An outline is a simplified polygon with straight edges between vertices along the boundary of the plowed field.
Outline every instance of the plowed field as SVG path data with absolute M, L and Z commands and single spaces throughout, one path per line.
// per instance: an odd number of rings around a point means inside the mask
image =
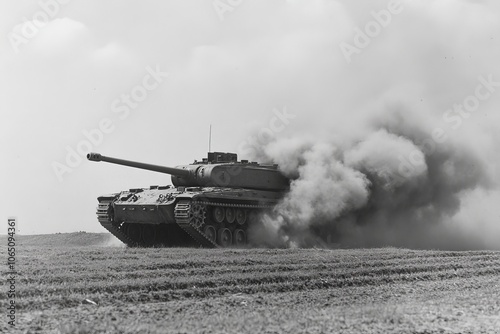
M 435 251 L 417 251 L 395 248 L 344 250 L 303 249 L 272 250 L 268 249 L 135 249 L 120 247 L 104 247 L 93 239 L 88 245 L 68 246 L 53 236 L 46 236 L 43 242 L 26 239 L 17 246 L 17 308 L 16 331 L 34 333 L 189 333 L 193 332 L 264 333 L 500 333 L 500 252 L 486 251 L 455 252 Z M 4 292 L 0 295 L 2 311 L 6 309 L 7 298 Z M 3 316 L 1 330 L 12 332 Z M 2 280 L 2 293 L 6 283 Z

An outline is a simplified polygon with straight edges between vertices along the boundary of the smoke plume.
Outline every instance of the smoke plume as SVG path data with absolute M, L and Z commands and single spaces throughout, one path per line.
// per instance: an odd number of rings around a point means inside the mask
M 500 53 L 498 38 L 498 4 L 484 1 L 448 1 L 426 2 L 402 1 L 404 8 L 378 36 L 346 62 L 344 58 L 316 56 L 326 54 L 320 34 L 316 34 L 318 47 L 313 42 L 306 50 L 312 54 L 309 69 L 287 79 L 285 94 L 278 90 L 277 97 L 286 94 L 283 103 L 296 118 L 272 140 L 255 142 L 245 156 L 255 160 L 277 163 L 286 175 L 292 179 L 290 190 L 272 212 L 262 218 L 262 224 L 253 228 L 249 236 L 256 244 L 274 247 L 372 247 L 385 246 L 454 249 L 500 248 L 500 215 L 497 210 L 500 193 L 496 181 L 500 175 L 499 134 L 500 73 L 497 59 Z M 378 14 L 388 3 L 369 1 L 370 9 L 357 7 L 357 2 L 340 2 L 334 20 L 325 17 L 326 22 L 336 22 L 346 30 L 330 28 L 338 33 L 338 42 L 354 45 L 357 36 L 349 26 L 361 31 L 373 20 L 368 15 L 372 7 Z M 294 74 L 296 66 L 288 70 Z
M 365 131 L 349 139 L 330 136 L 315 139 L 294 137 L 274 139 L 255 152 L 255 157 L 279 164 L 283 172 L 292 179 L 290 190 L 272 213 L 264 216 L 261 225 L 253 228 L 250 237 L 268 246 L 287 247 L 297 246 L 302 247 L 354 247 L 399 246 L 417 248 L 465 249 L 486 247 L 479 236 L 467 234 L 458 221 L 457 216 L 461 209 L 464 196 L 479 189 L 486 190 L 493 187 L 492 176 L 483 157 L 477 155 L 472 148 L 450 136 L 432 137 L 432 129 L 423 122 L 411 117 L 403 105 L 396 105 L 367 121 L 364 127 Z

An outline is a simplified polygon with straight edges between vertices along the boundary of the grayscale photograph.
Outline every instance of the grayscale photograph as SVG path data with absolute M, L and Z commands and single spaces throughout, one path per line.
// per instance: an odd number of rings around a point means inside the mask
M 118 0 L 0 0 L 0 179 L 1 318 L 0 332 L 30 334 L 159 333 L 418 333 L 423 334 L 500 333 L 500 2 L 493 0 Z

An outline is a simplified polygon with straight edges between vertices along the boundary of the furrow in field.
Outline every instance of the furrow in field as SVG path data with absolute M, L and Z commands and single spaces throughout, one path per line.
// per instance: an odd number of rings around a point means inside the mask
M 438 276 L 425 275 L 424 277 L 412 276 L 403 276 L 397 279 L 389 279 L 381 277 L 377 278 L 369 277 L 358 277 L 350 279 L 325 281 L 326 280 L 292 281 L 287 281 L 275 283 L 263 284 L 235 285 L 225 285 L 214 287 L 210 287 L 200 288 L 194 285 L 190 288 L 173 290 L 159 291 L 133 291 L 116 293 L 116 294 L 109 293 L 71 294 L 50 296 L 28 300 L 21 300 L 20 309 L 28 310 L 49 307 L 65 308 L 79 305 L 83 299 L 88 298 L 97 302 L 101 305 L 115 305 L 120 304 L 160 302 L 179 299 L 217 297 L 223 295 L 241 293 L 245 294 L 266 293 L 276 293 L 309 290 L 328 289 L 338 288 L 342 289 L 366 286 L 376 286 L 379 288 L 384 285 L 394 284 L 400 282 L 407 282 L 414 283 L 422 281 L 427 281 L 436 280 L 441 282 L 444 278 L 452 280 L 458 278 L 462 279 L 472 278 L 476 279 L 482 276 L 488 276 L 497 275 L 498 272 L 492 273 L 490 269 L 473 273 L 462 274 L 458 276 L 454 273 L 442 274 Z
M 387 267 L 391 268 L 421 264 L 414 259 L 398 259 L 390 258 L 385 260 L 363 261 L 345 261 L 323 262 L 321 258 L 309 259 L 303 263 L 275 264 L 267 264 L 243 265 L 235 261 L 228 261 L 224 264 L 214 265 L 209 263 L 196 267 L 188 266 L 181 269 L 177 266 L 169 263 L 133 263 L 123 264 L 118 267 L 107 266 L 107 263 L 91 262 L 87 264 L 80 264 L 76 267 L 64 268 L 55 268 L 51 270 L 35 268 L 31 268 L 29 275 L 24 275 L 21 268 L 19 280 L 21 284 L 28 285 L 48 281 L 55 283 L 69 284 L 83 280 L 88 283 L 95 281 L 110 280 L 119 280 L 125 277 L 130 278 L 155 277 L 159 276 L 173 278 L 178 277 L 203 275 L 207 276 L 220 274 L 222 272 L 242 273 L 249 272 L 255 273 L 260 271 L 273 272 L 316 271 L 328 268 L 344 271 L 355 271 L 360 268 L 375 270 Z M 497 257 L 471 254 L 468 258 L 450 258 L 434 257 L 425 259 L 425 265 L 437 265 L 444 263 L 461 268 L 472 263 L 477 267 L 495 265 L 499 261 Z M 107 268 L 106 272 L 102 271 L 103 267 Z
M 204 295 L 209 291 L 219 291 L 219 293 L 239 292 L 252 293 L 258 291 L 269 292 L 289 291 L 298 289 L 325 288 L 374 284 L 387 284 L 402 281 L 419 281 L 440 280 L 458 277 L 470 277 L 476 275 L 500 274 L 500 265 L 495 267 L 480 269 L 474 267 L 458 269 L 452 266 L 446 268 L 440 267 L 424 266 L 412 268 L 404 267 L 377 272 L 369 271 L 359 271 L 354 274 L 338 273 L 327 271 L 308 273 L 299 272 L 295 274 L 285 273 L 257 273 L 258 275 L 246 275 L 242 276 L 226 274 L 219 277 L 209 277 L 187 278 L 183 280 L 167 281 L 160 279 L 113 282 L 103 282 L 99 285 L 78 287 L 72 286 L 64 287 L 52 285 L 39 286 L 33 289 L 24 290 L 19 302 L 22 307 L 31 307 L 30 299 L 37 300 L 41 298 L 45 300 L 52 300 L 52 303 L 64 305 L 71 301 L 79 303 L 84 296 L 110 296 L 114 295 L 113 299 L 121 300 L 128 295 L 153 295 L 152 300 L 161 298 L 157 296 L 170 296 L 195 297 L 199 294 Z
M 109 269 L 130 271 L 129 263 L 138 263 L 135 269 L 140 270 L 147 269 L 153 265 L 168 266 L 173 269 L 199 268 L 213 266 L 243 266 L 261 264 L 275 265 L 282 264 L 293 264 L 314 259 L 319 259 L 329 264 L 345 262 L 354 262 L 358 261 L 369 262 L 373 260 L 406 260 L 422 258 L 428 259 L 450 257 L 456 258 L 469 257 L 491 256 L 491 253 L 479 252 L 466 252 L 462 253 L 452 252 L 422 252 L 418 253 L 413 251 L 403 250 L 399 252 L 373 250 L 363 253 L 358 250 L 347 252 L 343 250 L 302 250 L 298 253 L 290 251 L 285 254 L 285 250 L 274 251 L 270 250 L 261 251 L 256 254 L 249 250 L 226 251 L 216 250 L 205 252 L 197 250 L 173 249 L 178 253 L 172 253 L 164 249 L 158 249 L 159 254 L 152 255 L 153 251 L 148 253 L 143 250 L 101 249 L 78 253 L 78 258 L 68 256 L 66 252 L 53 255 L 45 254 L 42 265 L 48 267 L 47 271 L 72 268 L 73 269 L 82 269 L 82 263 L 87 268 L 93 264 L 109 263 Z M 127 254 L 132 251 L 139 252 L 136 254 Z M 30 263 L 31 267 L 36 263 Z
M 175 280 L 181 278 L 183 281 L 185 277 L 192 277 L 216 275 L 222 277 L 228 273 L 232 276 L 236 276 L 248 274 L 254 276 L 259 273 L 262 272 L 268 275 L 272 273 L 289 274 L 293 275 L 296 272 L 313 272 L 330 271 L 347 275 L 358 275 L 367 272 L 374 275 L 378 275 L 394 271 L 409 270 L 415 270 L 420 271 L 425 267 L 431 268 L 440 267 L 444 269 L 451 267 L 455 269 L 468 268 L 484 266 L 490 266 L 500 263 L 497 261 L 460 263 L 454 261 L 445 263 L 428 263 L 423 264 L 411 263 L 386 263 L 382 265 L 379 264 L 375 267 L 365 264 L 361 266 L 350 264 L 339 266 L 331 266 L 307 264 L 270 267 L 264 266 L 257 266 L 237 269 L 233 268 L 212 268 L 209 270 L 194 270 L 164 271 L 160 270 L 152 271 L 134 271 L 126 275 L 115 275 L 112 273 L 99 274 L 98 272 L 85 275 L 85 273 L 66 273 L 56 274 L 49 276 L 38 275 L 36 280 L 32 276 L 22 277 L 17 281 L 28 288 L 32 285 L 37 285 L 50 283 L 55 286 L 61 285 L 71 285 L 78 288 L 74 283 L 79 283 L 83 284 L 87 287 L 92 286 L 92 283 L 105 281 L 116 282 L 124 279 L 128 280 L 149 278 Z

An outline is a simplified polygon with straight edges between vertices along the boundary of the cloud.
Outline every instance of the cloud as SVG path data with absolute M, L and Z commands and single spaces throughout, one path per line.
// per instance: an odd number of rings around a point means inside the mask
M 39 33 L 33 39 L 28 46 L 32 46 L 32 51 L 44 56 L 52 58 L 56 57 L 61 58 L 80 56 L 84 53 L 88 52 L 91 47 L 91 38 L 89 29 L 82 23 L 76 20 L 65 17 L 63 18 L 55 18 L 39 29 Z M 24 23 L 29 24 L 30 22 Z

